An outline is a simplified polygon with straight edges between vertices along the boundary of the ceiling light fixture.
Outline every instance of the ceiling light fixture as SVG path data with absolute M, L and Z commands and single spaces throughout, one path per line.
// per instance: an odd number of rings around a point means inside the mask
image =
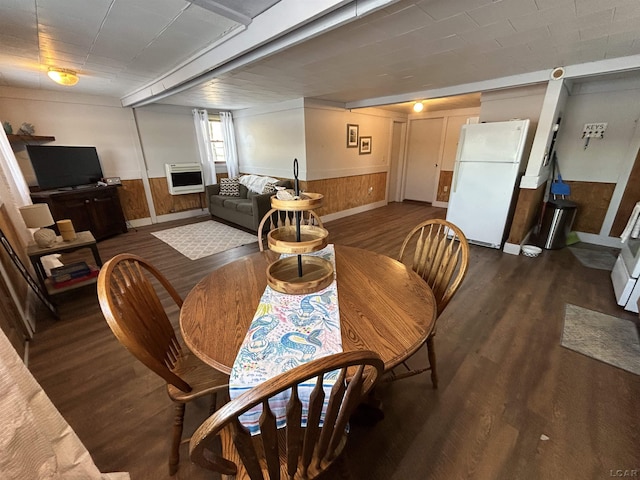
M 417 113 L 421 112 L 423 110 L 424 106 L 422 102 L 416 102 L 413 106 L 413 110 Z
M 76 72 L 67 69 L 50 67 L 48 72 L 48 76 L 55 82 L 61 85 L 66 86 L 72 86 L 78 83 L 79 79 Z

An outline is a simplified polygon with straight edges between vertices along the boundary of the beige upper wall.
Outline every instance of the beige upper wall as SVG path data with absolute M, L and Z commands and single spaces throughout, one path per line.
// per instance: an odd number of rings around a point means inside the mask
M 314 180 L 340 177 L 387 171 L 389 162 L 392 121 L 398 115 L 384 110 L 369 108 L 351 112 L 327 103 L 306 99 L 300 99 L 290 102 L 283 102 L 272 106 L 233 112 L 237 138 L 240 171 L 289 178 L 293 178 L 293 158 L 299 159 L 299 180 Z M 359 135 L 372 137 L 372 154 L 359 155 L 357 148 L 346 148 L 347 123 L 359 125 Z
M 317 102 L 307 101 L 305 105 L 305 129 L 307 160 L 307 180 L 314 180 L 358 175 L 388 171 L 391 148 L 392 129 L 394 114 L 388 111 L 370 108 L 351 111 Z M 347 148 L 347 124 L 358 125 L 359 137 L 371 137 L 371 154 L 359 154 L 359 148 Z
M 293 101 L 283 102 L 264 108 L 247 109 L 233 113 L 240 172 L 266 175 L 283 178 L 293 178 L 293 160 L 298 159 L 299 180 L 305 180 L 307 173 L 304 124 L 304 104 L 302 98 Z
M 537 123 L 546 91 L 546 82 L 545 84 L 533 85 L 525 87 L 510 88 L 496 91 L 482 92 L 481 97 L 480 122 L 491 122 L 506 121 L 514 119 L 530 119 L 532 127 L 536 127 Z
M 119 176 L 124 179 L 140 178 L 140 167 L 141 153 L 132 110 L 122 108 L 117 99 L 85 95 L 53 93 L 52 92 L 2 87 L 0 91 L 0 118 L 11 123 L 16 133 L 23 121 L 34 125 L 36 135 L 54 136 L 56 140 L 50 145 L 96 146 L 105 176 Z M 28 184 L 35 185 L 36 181 L 24 146 L 14 145 L 16 156 L 24 173 Z
M 199 162 L 194 125 L 190 108 L 165 105 L 153 105 L 137 109 L 123 108 L 118 99 L 86 95 L 53 93 L 45 91 L 0 87 L 0 119 L 11 123 L 16 132 L 23 122 L 33 123 L 37 135 L 54 136 L 56 140 L 47 144 L 54 145 L 71 145 L 96 146 L 105 176 L 118 176 L 124 179 L 140 179 L 148 173 L 148 177 L 165 177 L 164 164 L 175 162 Z M 35 177 L 24 146 L 16 144 L 14 150 L 28 183 L 35 186 Z
M 557 154 L 563 178 L 567 180 L 609 182 L 615 183 L 628 163 L 635 158 L 635 152 L 628 151 L 640 117 L 640 78 L 634 79 L 604 81 L 578 85 L 573 88 L 567 102 L 557 140 Z M 590 122 L 607 122 L 608 126 L 603 139 L 591 139 L 586 149 L 582 135 L 584 124 Z
M 166 175 L 164 167 L 165 163 L 189 163 L 193 162 L 200 163 L 200 157 L 198 149 L 194 122 L 191 108 L 166 105 L 151 105 L 135 109 L 135 113 L 149 178 L 163 177 Z

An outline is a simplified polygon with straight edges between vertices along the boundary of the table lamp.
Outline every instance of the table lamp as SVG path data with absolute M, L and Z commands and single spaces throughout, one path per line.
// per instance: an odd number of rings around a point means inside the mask
M 36 228 L 40 229 L 33 233 L 34 240 L 39 247 L 46 248 L 53 246 L 56 241 L 56 234 L 52 229 L 44 228 L 55 224 L 48 205 L 44 203 L 39 203 L 18 208 L 26 225 L 29 228 Z

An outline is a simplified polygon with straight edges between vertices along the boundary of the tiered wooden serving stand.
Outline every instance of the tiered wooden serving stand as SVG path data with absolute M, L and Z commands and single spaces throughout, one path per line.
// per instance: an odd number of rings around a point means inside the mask
M 268 247 L 274 252 L 293 255 L 279 259 L 267 267 L 267 280 L 270 287 L 277 291 L 288 294 L 299 295 L 312 293 L 324 289 L 332 283 L 334 276 L 333 264 L 320 256 L 304 255 L 323 249 L 327 244 L 328 233 L 326 229 L 312 225 L 301 225 L 302 212 L 313 210 L 322 205 L 323 195 L 315 193 L 305 193 L 300 195 L 300 199 L 288 200 L 282 200 L 274 196 L 270 199 L 272 208 L 280 211 L 293 212 L 294 218 L 294 225 L 285 226 L 271 230 L 267 236 Z

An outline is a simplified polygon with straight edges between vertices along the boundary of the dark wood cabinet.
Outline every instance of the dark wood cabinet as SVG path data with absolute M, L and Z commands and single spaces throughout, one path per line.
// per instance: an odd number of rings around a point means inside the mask
M 70 219 L 76 231 L 91 231 L 96 240 L 127 232 L 127 226 L 121 206 L 116 186 L 91 187 L 64 191 L 46 191 L 31 193 L 33 203 L 47 203 L 55 220 Z

